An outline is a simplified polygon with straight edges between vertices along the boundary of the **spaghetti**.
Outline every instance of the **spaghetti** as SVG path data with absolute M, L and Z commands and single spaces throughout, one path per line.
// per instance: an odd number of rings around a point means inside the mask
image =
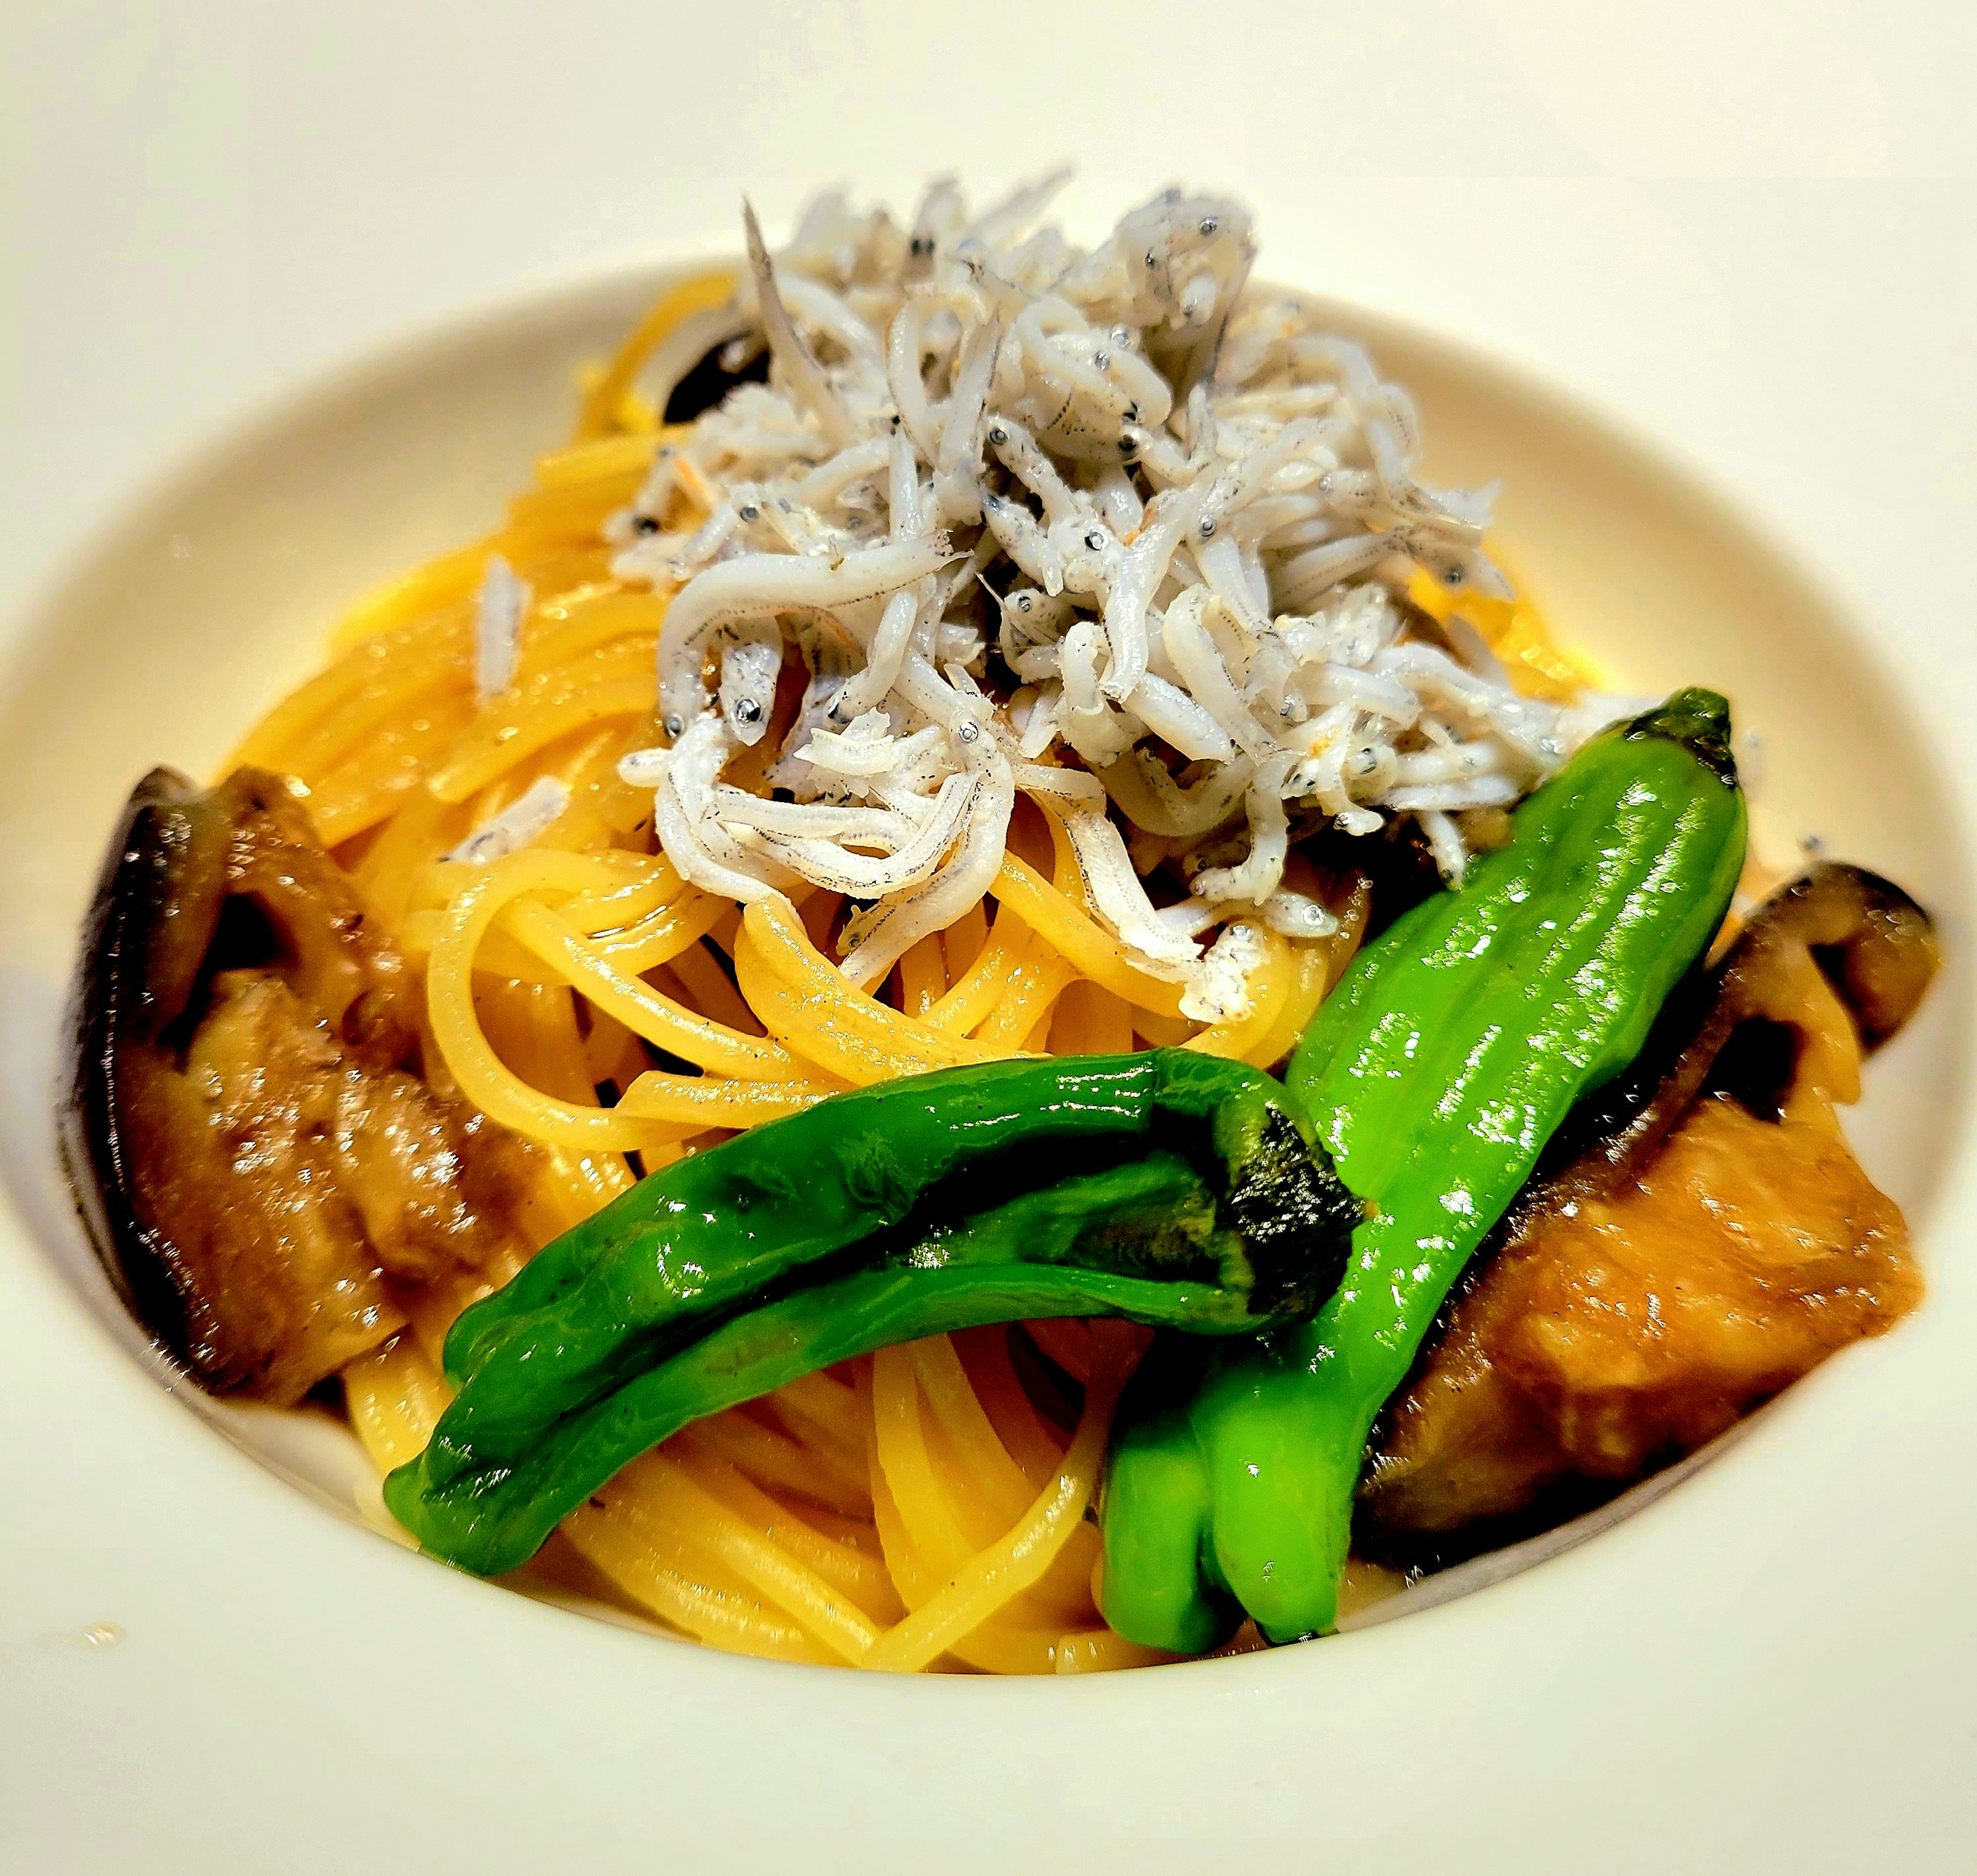
M 731 505 L 636 389 L 655 356 L 684 364 L 731 330 L 732 278 L 710 274 L 672 288 L 586 391 L 572 442 L 542 459 L 500 529 L 361 600 L 337 629 L 329 667 L 267 714 L 233 757 L 296 778 L 318 831 L 426 979 L 431 1077 L 531 1143 L 535 1189 L 526 1223 L 540 1245 L 677 1157 L 853 1086 L 1031 1050 L 1078 1054 L 1173 1044 L 1269 1068 L 1281 1061 L 1357 947 L 1371 902 L 1363 875 L 1316 869 L 1292 842 L 1279 864 L 1290 915 L 1248 925 L 1242 990 L 1215 1021 L 1183 1014 L 1183 986 L 1126 937 L 1079 842 L 1075 770 L 1044 764 L 1007 811 L 984 893 L 903 946 L 877 981 L 862 986 L 837 961 L 853 902 L 798 874 L 782 892 L 734 895 L 690 879 L 656 824 L 666 805 L 625 760 L 665 743 L 658 673 L 672 602 L 622 553 L 627 510 L 658 504 L 666 539 L 694 539 Z M 1123 1324 L 1061 1322 L 939 1337 L 814 1376 L 691 1427 L 628 1469 L 566 1522 L 546 1568 L 711 1647 L 793 1661 L 1031 1673 L 1091 1672 L 1159 1658 L 1107 1629 L 1092 1593 L 1097 1535 L 1086 1517 L 1114 1404 L 1146 1337 Z M 408 1295 L 408 1327 L 342 1370 L 349 1421 L 381 1472 L 418 1453 L 447 1398 L 438 1348 L 457 1312 L 507 1271 Z M 723 778 L 774 839 L 767 768 L 804 706 L 804 664 L 777 649 L 767 735 L 728 753 Z M 1508 645 L 1520 690 L 1562 697 L 1569 676 L 1527 605 L 1483 613 Z M 482 584 L 498 561 L 520 610 L 508 687 L 480 695 Z M 447 857 L 526 798 L 554 810 L 519 849 L 470 865 Z M 1182 798 L 1164 772 L 1144 783 L 1170 809 Z M 1244 813 L 1239 787 L 1207 826 Z

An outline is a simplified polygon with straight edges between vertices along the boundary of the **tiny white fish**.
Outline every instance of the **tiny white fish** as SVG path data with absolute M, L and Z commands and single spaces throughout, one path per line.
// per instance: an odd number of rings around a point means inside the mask
M 533 600 L 531 587 L 517 577 L 503 556 L 490 555 L 477 595 L 476 617 L 476 685 L 483 706 L 507 691 L 512 685 L 519 658 L 520 626 Z
M 460 842 L 447 856 L 449 860 L 467 863 L 485 863 L 504 857 L 530 845 L 566 809 L 570 799 L 569 789 L 559 778 L 546 776 L 538 778 L 520 796 Z

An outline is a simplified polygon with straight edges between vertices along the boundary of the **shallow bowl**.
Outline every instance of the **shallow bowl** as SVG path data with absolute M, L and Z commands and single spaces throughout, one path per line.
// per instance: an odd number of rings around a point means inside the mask
M 1849 1475 L 1863 1416 L 1897 1426 L 1915 1402 L 1912 1363 L 1930 1320 L 1845 1353 L 1758 1416 L 1754 1429 L 1563 1532 L 1427 1583 L 1381 1608 L 1375 1631 L 1266 1655 L 1069 1684 L 916 1686 L 731 1660 L 603 1630 L 407 1556 L 363 1528 L 357 1506 L 369 1473 L 352 1440 L 325 1419 L 219 1406 L 175 1376 L 124 1311 L 74 1219 L 55 1155 L 51 1110 L 74 938 L 107 832 L 130 783 L 157 761 L 209 775 L 254 716 L 318 664 L 330 624 L 355 595 L 407 565 L 487 530 L 538 453 L 565 435 L 579 367 L 607 353 L 668 275 L 618 275 L 530 298 L 362 360 L 226 434 L 101 530 L 9 636 L 0 684 L 0 1169 L 10 1205 L 0 1248 L 49 1277 L 44 1307 L 85 1311 L 87 1358 L 153 1377 L 166 1390 L 96 1390 L 87 1411 L 126 1414 L 164 1490 L 180 1479 L 219 1548 L 259 1547 L 273 1573 L 269 1607 L 299 1659 L 342 1663 L 387 1703 L 444 1686 L 451 1730 L 422 1749 L 470 1779 L 500 1761 L 493 1699 L 530 1686 L 634 1739 L 667 1739 L 675 1762 L 649 1807 L 688 1836 L 751 1828 L 747 1763 L 709 1760 L 719 1740 L 759 1741 L 761 1723 L 816 1729 L 791 1775 L 822 1825 L 972 1833 L 967 1866 L 1051 1819 L 1187 1828 L 1170 1769 L 1182 1736 L 1209 1723 L 1206 1759 L 1228 1791 L 1249 1791 L 1259 1841 L 1291 1827 L 1327 1785 L 1290 1770 L 1354 1722 L 1402 1726 L 1411 1698 L 1456 1702 L 1497 1663 L 1530 1699 L 1553 1701 L 1604 1607 L 1632 1607 L 1672 1556 L 1718 1558 L 1685 1605 L 1685 1634 L 1701 1638 L 1764 1593 L 1752 1533 L 1806 1528 L 1807 1480 Z M 1970 845 L 1925 736 L 1848 620 L 1727 502 L 1616 424 L 1461 345 L 1355 308 L 1327 311 L 1417 397 L 1436 480 L 1503 480 L 1497 540 L 1563 638 L 1630 693 L 1707 684 L 1734 701 L 1762 846 L 1776 859 L 1810 840 L 1908 885 L 1943 922 L 1951 962 L 1917 1021 L 1873 1067 L 1848 1128 L 1870 1172 L 1906 1208 L 1931 1268 L 1950 1255 L 1942 1199 L 1967 1129 Z M 220 1594 L 177 1561 L 186 1633 L 209 1636 Z M 607 1756 L 606 1805 L 639 1806 L 632 1764 Z M 1641 1644 L 1619 1649 L 1612 1669 L 1666 1697 Z M 1075 1793 L 1051 1779 L 1051 1754 L 1098 1759 Z M 264 1667 L 223 1651 L 215 1670 L 254 1686 Z M 327 1604 L 363 1611 L 355 1626 L 315 1627 Z M 594 1817 L 553 1841 L 569 1850 L 600 1827 Z M 251 1463 L 213 1464 L 216 1433 Z M 861 1743 L 901 1773 L 878 1777 Z

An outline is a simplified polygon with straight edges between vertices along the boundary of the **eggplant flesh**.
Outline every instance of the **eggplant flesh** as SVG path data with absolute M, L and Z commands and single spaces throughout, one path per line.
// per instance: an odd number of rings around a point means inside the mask
M 1634 1479 L 1703 1445 L 1850 1340 L 1883 1332 L 1919 1301 L 1922 1287 L 1899 1209 L 1870 1182 L 1846 1142 L 1835 1109 L 1858 1099 L 1860 1060 L 1899 1030 L 1919 1004 L 1940 960 L 1929 918 L 1899 888 L 1855 867 L 1824 864 L 1762 905 L 1722 958 L 1677 992 L 1635 1068 L 1572 1116 L 1375 1429 L 1355 1522 L 1360 1554 L 1411 1569 L 1441 1568 L 1543 1530 L 1609 1498 Z
M 70 1075 L 59 1113 L 64 1156 L 78 1205 L 107 1268 L 154 1339 L 207 1390 L 286 1405 L 405 1323 L 402 1301 L 421 1285 L 513 1264 L 527 1175 L 526 1148 L 424 1078 L 420 984 L 343 871 L 316 841 L 302 803 L 279 777 L 243 768 L 208 792 L 162 768 L 133 791 L 108 854 L 87 925 L 71 998 Z

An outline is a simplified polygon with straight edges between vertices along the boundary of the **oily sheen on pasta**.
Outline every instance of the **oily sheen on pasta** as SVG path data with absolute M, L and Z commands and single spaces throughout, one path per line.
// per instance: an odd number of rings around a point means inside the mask
M 437 1079 L 533 1149 L 526 1228 L 540 1244 L 678 1156 L 850 1087 L 1026 1051 L 1093 1054 L 1172 1044 L 1271 1068 L 1282 1063 L 1359 943 L 1371 895 L 1338 842 L 1412 826 L 1451 880 L 1517 801 L 1610 718 L 1482 549 L 1490 492 L 1430 490 L 1407 397 L 1295 302 L 1246 290 L 1253 238 L 1236 204 L 1165 196 L 1087 255 L 1035 227 L 1055 181 L 975 216 L 942 184 L 905 226 L 824 197 L 772 263 L 750 220 L 750 265 L 676 285 L 583 388 L 576 427 L 490 533 L 375 593 L 338 628 L 331 664 L 249 734 L 232 760 L 282 774 L 423 981 Z M 631 1466 L 567 1520 L 533 1575 L 617 1598 L 707 1645 L 799 1662 L 1077 1673 L 1163 1658 L 1113 1634 L 1097 1611 L 1091 1501 L 1115 1403 L 1147 1337 L 1123 1324 L 1058 1322 L 937 1337 L 846 1364 L 695 1424 Z M 490 1281 L 487 1273 L 408 1296 L 406 1327 L 342 1370 L 349 1418 L 381 1472 L 417 1456 L 449 1397 L 437 1357 L 447 1324 Z M 668 401 L 711 368 L 732 391 L 690 421 L 664 421 Z

